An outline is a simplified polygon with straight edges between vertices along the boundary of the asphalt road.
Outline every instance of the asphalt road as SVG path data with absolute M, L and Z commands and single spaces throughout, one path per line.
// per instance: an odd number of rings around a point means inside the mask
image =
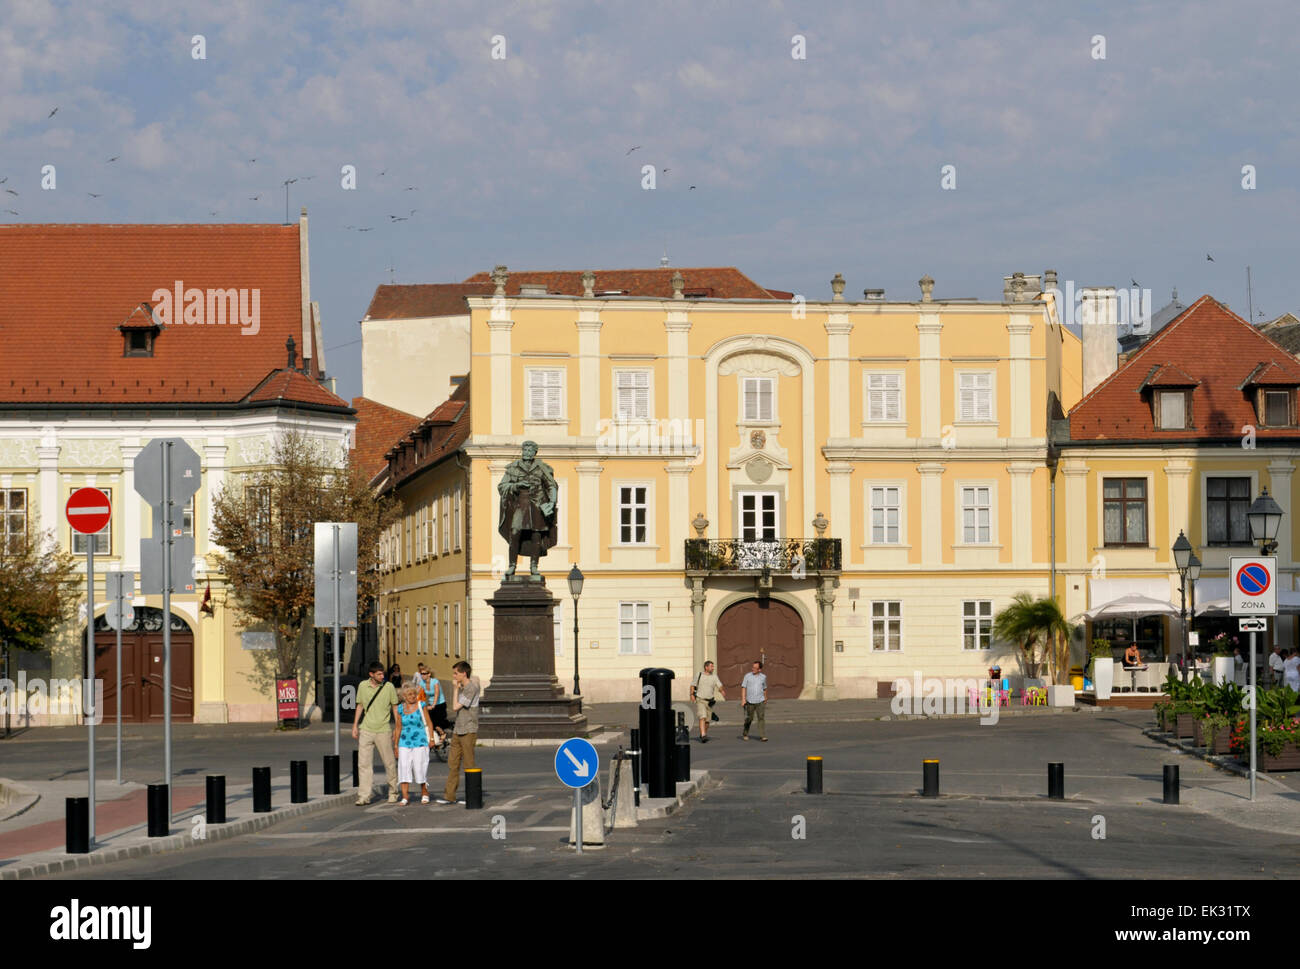
M 1267 786 L 1273 815 L 1252 815 L 1250 828 L 1233 822 L 1244 817 L 1244 782 L 1142 736 L 1149 714 L 1121 712 L 1066 718 L 1008 718 L 989 728 L 972 719 L 771 725 L 769 743 L 741 742 L 734 722 L 717 726 L 708 745 L 692 744 L 692 767 L 709 769 L 714 783 L 673 816 L 611 833 L 607 846 L 577 855 L 566 845 L 571 797 L 553 777 L 551 747 L 483 749 L 485 810 L 417 805 L 346 807 L 287 821 L 252 835 L 76 874 L 83 878 L 249 879 L 390 877 L 561 878 L 932 877 L 1027 878 L 1293 878 L 1300 867 L 1300 795 L 1289 786 Z M 1162 805 L 1161 766 L 1181 764 L 1184 804 Z M 922 758 L 940 757 L 943 798 L 920 798 Z M 805 756 L 825 757 L 825 795 L 802 794 Z M 252 737 L 220 743 L 222 759 L 256 759 L 266 740 Z M 1046 763 L 1066 763 L 1066 799 L 1063 803 L 1046 800 Z M 439 784 L 446 769 L 434 764 L 430 779 Z

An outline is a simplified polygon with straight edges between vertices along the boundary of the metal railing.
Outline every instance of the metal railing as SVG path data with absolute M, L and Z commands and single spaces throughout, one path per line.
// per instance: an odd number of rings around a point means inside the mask
M 841 572 L 841 540 L 826 538 L 784 538 L 775 540 L 763 541 L 688 539 L 685 543 L 685 570 L 690 571 L 717 572 L 759 572 L 766 568 L 773 572 Z

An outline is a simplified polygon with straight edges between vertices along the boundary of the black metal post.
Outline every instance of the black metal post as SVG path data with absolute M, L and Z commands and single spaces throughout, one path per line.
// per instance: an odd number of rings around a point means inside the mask
M 291 803 L 304 803 L 308 801 L 307 786 L 307 762 L 303 760 L 293 760 L 290 764 Z
M 466 809 L 481 809 L 483 796 L 482 787 L 482 768 L 466 768 L 465 773 Z
M 634 792 L 634 806 L 640 807 L 641 767 L 641 757 L 640 744 L 641 730 L 633 728 L 630 732 L 630 748 L 628 755 L 631 761 L 631 767 Z
M 675 766 L 675 778 L 677 782 L 690 782 L 690 748 L 689 743 L 679 743 L 676 746 L 674 766 Z
M 70 854 L 89 854 L 89 797 L 69 797 L 65 799 L 66 852 Z
M 1179 765 L 1165 765 L 1163 769 L 1163 803 L 1179 805 Z
M 574 695 L 581 697 L 579 682 L 579 643 L 578 638 L 579 634 L 578 619 L 578 596 L 573 596 L 574 606 Z
M 806 791 L 810 794 L 823 794 L 823 759 L 819 756 L 809 756 L 806 761 L 807 777 L 807 784 Z
M 1053 799 L 1064 799 L 1064 763 L 1048 763 L 1048 798 Z
M 1189 639 L 1187 633 L 1186 592 L 1186 569 L 1180 569 L 1180 621 L 1182 629 L 1182 635 L 1184 682 L 1190 682 L 1190 670 L 1188 653 L 1189 649 Z
M 352 752 L 352 784 L 351 786 L 355 788 L 359 786 L 359 751 L 355 749 Z
M 265 813 L 272 811 L 271 778 L 271 767 L 256 767 L 252 769 L 253 787 L 253 809 L 255 813 Z
M 169 796 L 169 784 L 149 784 L 147 790 L 147 814 L 148 820 L 147 833 L 149 837 L 167 837 L 170 832 L 170 820 L 168 816 Z
M 335 795 L 340 793 L 340 760 L 339 755 L 324 755 L 323 774 L 324 794 L 329 795 Z
M 645 681 L 650 688 L 648 694 L 643 692 L 643 697 L 647 697 L 650 707 L 648 712 L 649 730 L 644 737 L 647 761 L 645 765 L 650 798 L 670 798 L 676 795 L 675 776 L 673 768 L 675 750 L 673 716 L 671 705 L 671 684 L 675 674 L 672 670 L 656 668 L 647 670 Z
M 939 771 L 940 763 L 938 759 L 925 759 L 923 763 L 923 796 L 930 797 L 938 797 L 940 792 Z
M 207 775 L 206 780 L 206 822 L 211 823 L 226 823 L 226 806 L 225 779 L 224 775 Z

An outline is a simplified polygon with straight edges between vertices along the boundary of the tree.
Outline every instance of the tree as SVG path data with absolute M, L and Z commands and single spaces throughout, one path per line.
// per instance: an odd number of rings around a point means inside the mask
M 362 613 L 380 588 L 377 564 L 379 534 L 400 515 L 400 506 L 394 498 L 376 499 L 359 471 L 346 460 L 341 467 L 332 461 L 321 443 L 295 431 L 279 436 L 270 465 L 229 481 L 213 501 L 213 538 L 225 551 L 220 558 L 241 626 L 268 624 L 275 637 L 275 661 L 277 678 L 296 678 L 300 665 L 304 630 L 312 627 L 314 600 L 314 524 L 321 521 L 356 522 L 358 526 L 358 605 Z
M 1012 603 L 995 616 L 993 631 L 998 639 L 1015 643 L 1020 652 L 1022 665 L 1028 678 L 1037 678 L 1042 667 L 1046 662 L 1052 683 L 1063 683 L 1068 670 L 1069 640 L 1074 631 L 1074 626 L 1066 620 L 1055 600 L 1046 597 L 1037 599 L 1027 592 L 1021 592 L 1014 597 Z
M 9 652 L 14 647 L 30 651 L 43 651 L 50 648 L 46 637 L 72 619 L 79 596 L 75 583 L 75 556 L 59 548 L 52 532 L 36 535 L 29 525 L 25 532 L 6 541 L 0 537 L 0 648 L 3 652 L 4 677 L 9 680 Z M 6 695 L 6 736 L 8 732 L 8 715 L 13 701 Z

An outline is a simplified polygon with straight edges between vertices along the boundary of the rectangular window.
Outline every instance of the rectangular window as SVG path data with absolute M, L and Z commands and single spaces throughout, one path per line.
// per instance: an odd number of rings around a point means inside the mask
M 987 421 L 992 419 L 992 382 L 993 374 L 989 372 L 977 372 L 973 373 L 960 373 L 959 378 L 959 419 L 970 421 Z
M 871 606 L 871 630 L 873 651 L 901 651 L 901 601 L 872 601 Z
M 647 487 L 642 485 L 636 486 L 623 486 L 619 488 L 619 541 L 623 544 L 644 544 L 647 540 Z
M 437 509 L 436 498 L 427 503 L 425 510 L 426 554 L 431 557 L 436 556 L 437 552 L 436 541 L 436 523 Z
M 868 387 L 868 421 L 899 421 L 901 414 L 901 376 L 897 373 L 871 373 L 867 375 Z
M 111 555 L 111 533 L 112 523 L 111 518 L 101 531 L 95 533 L 94 554 L 99 555 Z M 87 552 L 87 536 L 70 528 L 72 536 L 72 549 L 74 554 L 83 555 Z M 99 489 L 105 495 L 111 508 L 112 494 L 112 489 L 105 489 Z
M 756 493 L 743 493 L 739 493 L 740 505 L 740 539 L 745 542 L 764 541 L 776 541 L 778 532 L 777 505 L 778 494 L 774 492 Z
M 967 544 L 991 543 L 991 508 L 990 487 L 962 487 L 963 542 Z
M 458 602 L 453 604 L 452 642 L 453 642 L 455 655 L 459 657 L 461 653 L 460 642 L 460 603 Z
M 1206 480 L 1207 494 L 1207 521 L 1208 545 L 1233 545 L 1246 546 L 1251 544 L 1248 522 L 1246 515 L 1251 503 L 1251 479 L 1247 477 L 1211 477 Z
M 441 500 L 443 513 L 442 520 L 442 550 L 443 554 L 448 554 L 450 550 L 451 529 L 450 525 L 451 519 L 451 503 L 449 493 L 443 493 Z
M 616 370 L 614 374 L 615 378 L 615 420 L 648 420 L 650 416 L 650 386 L 651 370 Z
M 9 551 L 15 554 L 25 543 L 27 531 L 27 494 L 25 489 L 2 489 L 0 493 L 0 540 Z
M 1146 479 L 1103 479 L 1104 544 L 1145 546 L 1147 542 Z
M 451 649 L 452 643 L 450 625 L 450 605 L 446 603 L 442 604 L 443 635 L 445 647 L 447 655 L 451 655 Z
M 1158 394 L 1159 400 L 1159 413 L 1160 429 L 1177 429 L 1181 430 L 1187 428 L 1186 413 L 1186 394 L 1182 391 L 1163 391 Z
M 439 634 L 438 621 L 438 607 L 436 604 L 432 607 L 432 620 L 430 634 L 431 652 L 433 656 L 439 655 L 439 645 L 441 641 Z
M 269 487 L 252 486 L 246 490 L 246 498 L 249 508 L 248 515 L 254 526 L 255 545 L 262 548 L 269 547 L 271 530 L 271 499 Z
M 989 649 L 991 645 L 992 623 L 992 600 L 969 600 L 963 602 L 963 648 L 967 650 Z
M 461 498 L 462 494 L 460 486 L 457 486 L 454 495 L 454 499 L 452 516 L 453 526 L 453 548 L 458 552 L 461 548 L 461 537 L 462 509 Z
M 649 655 L 651 651 L 650 640 L 650 604 L 646 602 L 620 602 L 620 655 Z
M 561 419 L 562 413 L 563 370 L 528 370 L 528 413 L 530 419 Z
M 750 422 L 769 422 L 773 420 L 774 379 L 766 377 L 748 377 L 743 379 L 743 420 Z
M 1287 426 L 1291 425 L 1290 412 L 1290 391 L 1265 391 L 1265 423 L 1269 426 Z
M 410 608 L 403 610 L 402 628 L 401 632 L 402 642 L 402 652 L 410 654 Z
M 900 540 L 899 525 L 900 517 L 900 488 L 891 486 L 873 486 L 870 491 L 871 495 L 871 543 L 876 544 L 897 544 Z

